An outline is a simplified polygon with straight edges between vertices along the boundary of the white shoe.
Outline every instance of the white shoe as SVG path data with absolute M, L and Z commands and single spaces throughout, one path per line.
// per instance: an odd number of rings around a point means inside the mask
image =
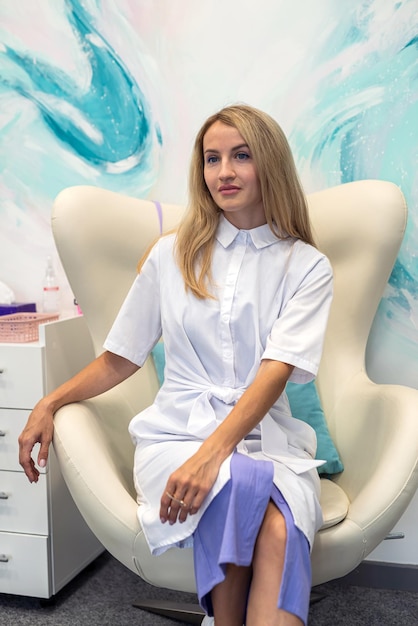
M 201 621 L 201 626 L 214 626 L 215 622 L 213 617 L 205 616 L 203 619 L 202 623 Z

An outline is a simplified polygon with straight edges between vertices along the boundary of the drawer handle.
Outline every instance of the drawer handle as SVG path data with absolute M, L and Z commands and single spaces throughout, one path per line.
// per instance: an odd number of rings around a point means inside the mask
M 9 496 L 8 494 L 4 492 L 0 492 L 0 500 L 6 500 L 10 497 Z
M 9 558 L 8 556 L 4 554 L 0 554 L 0 562 L 6 563 L 9 562 Z
M 4 369 L 2 368 L 0 368 L 0 375 L 4 373 Z
M 6 435 L 6 431 L 0 430 L 0 437 L 5 437 Z

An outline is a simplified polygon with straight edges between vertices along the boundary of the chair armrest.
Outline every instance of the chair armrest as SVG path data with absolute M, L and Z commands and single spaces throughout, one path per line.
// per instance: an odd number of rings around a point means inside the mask
M 137 507 L 132 476 L 132 460 L 134 449 L 128 434 L 124 444 L 126 457 L 123 455 L 121 442 L 118 447 L 114 446 L 105 425 L 110 422 L 102 417 L 111 412 L 116 420 L 123 410 L 123 402 L 118 391 L 114 389 L 93 400 L 64 406 L 56 413 L 53 444 L 63 476 L 71 494 L 86 522 L 94 533 L 107 549 L 132 570 L 136 571 L 132 559 L 132 549 L 138 535 L 142 534 L 137 517 Z
M 54 447 L 62 473 L 75 502 L 86 522 L 107 550 L 127 567 L 151 584 L 187 592 L 195 592 L 193 558 L 191 549 L 172 549 L 157 557 L 151 555 L 137 517 L 137 504 L 132 474 L 134 447 L 126 429 L 132 413 L 131 407 L 125 401 L 118 387 L 92 400 L 64 406 L 55 415 Z M 126 427 L 120 425 L 125 421 Z

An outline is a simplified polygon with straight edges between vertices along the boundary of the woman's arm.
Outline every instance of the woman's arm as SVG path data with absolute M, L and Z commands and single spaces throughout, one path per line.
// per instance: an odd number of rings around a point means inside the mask
M 279 361 L 271 360 L 263 360 L 253 382 L 248 388 L 223 422 L 218 427 L 210 437 L 203 442 L 199 450 L 187 461 L 170 476 L 161 499 L 160 517 L 163 522 L 168 521 L 173 524 L 177 519 L 181 522 L 185 520 L 188 514 L 196 513 L 216 480 L 222 462 L 232 453 L 239 442 L 260 422 L 282 393 L 289 377 L 293 370 L 293 366 Z M 183 501 L 186 506 L 182 506 L 179 501 Z M 176 499 L 170 498 L 169 494 Z
M 31 456 L 34 445 L 40 442 L 40 448 L 37 461 L 40 467 L 45 467 L 48 457 L 48 452 L 53 434 L 53 416 L 58 409 L 67 404 L 88 399 L 98 395 L 110 389 L 126 379 L 140 368 L 130 361 L 109 351 L 105 351 L 76 375 L 53 391 L 38 402 L 29 416 L 27 423 L 19 438 L 19 461 L 25 472 L 30 482 L 38 482 L 39 472 Z

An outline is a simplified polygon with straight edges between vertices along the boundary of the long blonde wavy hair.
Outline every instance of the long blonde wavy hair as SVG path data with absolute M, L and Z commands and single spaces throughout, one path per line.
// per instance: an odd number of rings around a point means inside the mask
M 236 128 L 250 149 L 258 174 L 266 220 L 271 230 L 278 238 L 293 237 L 314 245 L 305 196 L 299 180 L 290 146 L 281 128 L 270 115 L 247 105 L 235 105 L 224 108 L 207 119 L 197 135 L 192 154 L 189 178 L 189 201 L 188 208 L 177 230 L 175 249 L 177 261 L 183 276 L 186 288 L 201 299 L 214 297 L 210 294 L 211 274 L 211 262 L 216 232 L 221 211 L 212 198 L 204 179 L 203 139 L 208 129 L 217 121 Z

